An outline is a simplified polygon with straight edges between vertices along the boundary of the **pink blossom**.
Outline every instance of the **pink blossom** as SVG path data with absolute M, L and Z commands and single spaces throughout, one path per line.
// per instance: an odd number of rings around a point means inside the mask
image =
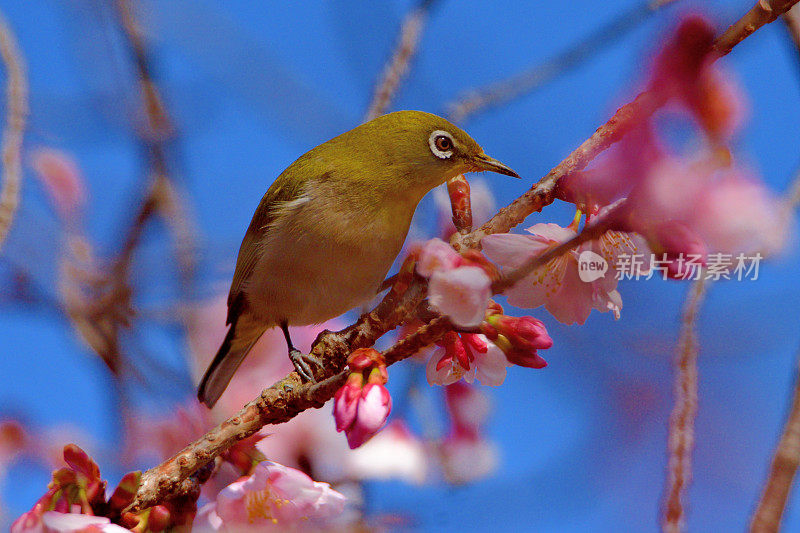
M 565 324 L 584 323 L 593 309 L 603 312 L 612 311 L 617 317 L 622 305 L 621 298 L 616 289 L 616 277 L 610 267 L 598 280 L 584 281 L 579 277 L 578 260 L 581 252 L 592 249 L 590 244 L 568 252 L 537 269 L 506 291 L 509 303 L 524 308 L 533 308 L 543 305 L 556 319 Z M 505 268 L 516 268 L 548 248 L 570 239 L 578 233 L 574 228 L 541 223 L 528 228 L 529 235 L 489 235 L 482 240 L 484 251 L 488 257 Z M 629 241 L 622 240 L 616 244 L 620 250 L 635 251 Z
M 252 475 L 231 484 L 220 492 L 215 502 L 209 503 L 198 512 L 194 522 L 194 531 L 262 531 L 266 529 L 281 531 L 304 529 L 317 530 L 326 521 L 334 518 L 343 511 L 345 497 L 325 483 L 316 482 L 300 471 L 269 461 L 263 461 L 256 466 Z
M 491 403 L 488 397 L 480 391 L 477 387 L 468 385 L 462 382 L 451 384 L 445 388 L 445 397 L 447 409 L 450 416 L 453 427 L 463 431 L 478 433 L 487 422 L 492 409 Z
M 676 99 L 683 109 L 689 112 L 712 140 L 721 140 L 730 136 L 741 122 L 743 114 L 743 105 L 739 90 L 714 62 L 718 57 L 713 45 L 716 31 L 704 17 L 695 15 L 685 17 L 664 45 L 655 59 L 648 88 L 666 99 Z
M 396 478 L 419 484 L 423 483 L 427 477 L 428 465 L 427 454 L 421 441 L 411 434 L 405 425 L 395 420 L 367 443 L 348 454 L 345 459 L 350 476 L 356 479 L 391 479 Z
M 450 433 L 439 446 L 440 455 L 443 472 L 447 480 L 453 483 L 466 483 L 484 477 L 494 471 L 497 465 L 497 454 L 495 446 L 483 438 L 481 433 L 491 410 L 489 399 L 478 389 L 460 381 L 445 388 L 445 401 L 452 425 Z
M 693 225 L 711 250 L 723 253 L 748 253 L 761 252 L 769 254 L 779 250 L 785 242 L 788 229 L 784 216 L 783 206 L 778 199 L 758 183 L 735 173 L 729 173 L 717 182 L 708 184 L 700 194 L 703 199 L 703 208 L 696 211 L 692 217 Z
M 426 377 L 429 384 L 448 385 L 456 382 L 463 378 L 469 382 L 474 381 L 476 372 L 476 366 L 472 365 L 466 367 L 462 366 L 458 359 L 448 356 L 444 347 L 438 347 L 431 355 L 426 366 Z
M 479 325 L 483 320 L 491 295 L 491 280 L 482 268 L 474 266 L 462 266 L 449 270 L 437 270 L 431 277 L 429 283 L 429 301 L 432 306 L 450 318 L 454 325 L 467 328 Z
M 488 342 L 484 335 L 449 332 L 438 342 L 439 348 L 434 351 L 429 360 L 426 367 L 426 376 L 429 384 L 449 385 L 462 379 L 471 384 L 476 378 L 484 385 L 496 386 L 501 384 L 506 376 L 506 368 L 509 364 L 502 352 L 493 344 Z
M 416 267 L 419 274 L 429 278 L 429 303 L 443 314 L 448 316 L 455 325 L 461 327 L 474 327 L 482 322 L 491 294 L 491 280 L 486 271 L 494 269 L 480 253 L 468 257 L 463 257 L 454 251 L 450 245 L 439 239 L 432 239 L 422 247 Z
M 440 446 L 440 454 L 442 462 L 443 473 L 448 481 L 455 484 L 462 484 L 469 483 L 487 476 L 496 470 L 498 465 L 498 452 L 496 446 L 479 435 L 466 432 L 455 432 L 446 439 Z
M 598 158 L 590 169 L 566 177 L 559 185 L 559 197 L 575 203 L 592 214 L 598 207 L 624 196 L 628 198 L 627 206 L 615 229 L 642 234 L 669 277 L 682 279 L 704 264 L 706 253 L 732 253 L 775 252 L 784 244 L 787 231 L 784 209 L 768 190 L 734 165 L 732 155 L 725 145 L 741 123 L 742 99 L 736 87 L 714 63 L 716 53 L 713 48 L 714 30 L 702 17 L 690 16 L 683 21 L 656 57 L 648 87 L 660 100 L 675 104 L 672 108 L 694 119 L 704 142 L 699 153 L 677 154 L 657 135 L 658 122 L 649 115 L 642 116 L 638 124 L 602 158 Z M 685 260 L 692 255 L 694 268 Z
M 102 533 L 130 532 L 129 530 L 118 525 L 111 523 L 109 519 L 105 517 L 71 513 L 62 513 L 54 511 L 47 511 L 42 515 L 43 531 L 46 533 L 75 533 L 84 532 L 88 533 L 93 532 Z
M 86 200 L 86 195 L 83 178 L 73 158 L 65 153 L 54 149 L 42 148 L 33 152 L 31 162 L 36 174 L 44 185 L 51 200 L 61 216 L 68 218 L 82 208 Z

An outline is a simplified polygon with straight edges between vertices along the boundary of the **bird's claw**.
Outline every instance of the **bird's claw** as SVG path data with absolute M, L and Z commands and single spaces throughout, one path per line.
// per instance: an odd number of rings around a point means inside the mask
M 322 365 L 321 361 L 317 358 L 309 354 L 304 354 L 298 350 L 295 349 L 289 352 L 289 357 L 293 364 L 296 371 L 304 382 L 317 383 L 314 374 L 313 367 L 320 368 Z

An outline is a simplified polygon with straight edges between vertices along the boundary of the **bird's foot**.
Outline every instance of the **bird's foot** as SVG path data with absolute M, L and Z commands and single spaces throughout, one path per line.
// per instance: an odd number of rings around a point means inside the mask
M 289 357 L 293 364 L 296 371 L 304 382 L 316 383 L 316 380 L 314 376 L 314 368 L 322 368 L 322 361 L 318 358 L 309 354 L 304 354 L 296 349 L 294 349 L 289 352 Z

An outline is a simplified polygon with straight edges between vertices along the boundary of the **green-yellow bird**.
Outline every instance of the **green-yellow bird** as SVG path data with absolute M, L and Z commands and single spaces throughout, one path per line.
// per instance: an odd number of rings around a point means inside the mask
M 376 118 L 315 147 L 291 164 L 271 185 L 258 206 L 241 245 L 228 300 L 228 334 L 200 384 L 197 397 L 209 407 L 213 407 L 250 349 L 266 330 L 280 325 L 286 338 L 290 358 L 303 380 L 314 380 L 311 365 L 321 364 L 293 347 L 287 326 L 317 324 L 339 315 L 373 298 L 404 243 L 415 209 L 427 191 L 462 173 L 488 171 L 519 177 L 511 168 L 488 156 L 468 134 L 440 116 L 418 111 L 399 111 Z

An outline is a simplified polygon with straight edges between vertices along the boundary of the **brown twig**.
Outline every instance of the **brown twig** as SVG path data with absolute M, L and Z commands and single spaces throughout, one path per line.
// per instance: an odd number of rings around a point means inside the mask
M 715 48 L 720 55 L 726 55 L 739 43 L 765 24 L 771 23 L 794 6 L 798 0 L 758 0 L 746 14 L 724 32 L 715 42 Z
M 790 411 L 779 442 L 773 456 L 770 472 L 750 525 L 750 531 L 757 533 L 777 532 L 780 528 L 780 524 L 800 460 L 800 373 L 795 378 L 794 393 Z
M 668 438 L 669 459 L 667 484 L 665 493 L 664 516 L 662 526 L 663 531 L 670 533 L 677 533 L 683 530 L 685 525 L 685 513 L 683 497 L 691 478 L 691 453 L 694 446 L 694 424 L 697 407 L 698 379 L 697 371 L 698 349 L 696 330 L 697 314 L 706 292 L 706 282 L 700 278 L 693 285 L 687 297 L 684 307 L 681 332 L 675 364 L 675 401 L 670 419 Z
M 648 0 L 631 8 L 590 34 L 570 48 L 523 72 L 506 79 L 467 92 L 446 106 L 449 120 L 456 123 L 463 123 L 477 113 L 501 106 L 530 93 L 579 65 L 609 44 L 620 38 L 646 20 L 661 8 L 676 0 Z
M 169 177 L 168 143 L 174 140 L 175 132 L 154 80 L 146 47 L 129 0 L 117 0 L 116 4 L 121 26 L 132 56 L 141 100 L 143 123 L 136 130 L 148 156 L 147 188 L 124 238 L 122 248 L 113 259 L 104 276 L 93 276 L 82 283 L 81 276 L 69 276 L 62 291 L 69 314 L 78 332 L 106 363 L 115 375 L 122 367 L 122 354 L 119 342 L 121 329 L 129 327 L 133 315 L 132 292 L 129 281 L 132 262 L 146 225 L 155 215 L 160 214 L 165 218 L 173 233 L 184 291 L 188 293 L 188 284 L 194 270 L 193 233 L 184 208 Z M 96 268 L 96 262 L 87 263 Z M 78 284 L 69 288 L 69 283 Z M 75 267 L 69 270 L 75 274 Z M 134 368 L 129 364 L 125 368 Z
M 9 233 L 18 206 L 21 183 L 21 152 L 25 125 L 28 112 L 26 68 L 15 37 L 5 17 L 0 12 L 0 54 L 6 70 L 6 123 L 3 131 L 2 146 L 3 182 L 0 191 L 0 248 Z
M 356 348 L 372 346 L 379 337 L 416 313 L 425 296 L 426 288 L 423 281 L 415 278 L 404 291 L 392 290 L 373 311 L 361 317 L 357 323 L 339 332 L 323 332 L 313 344 L 312 353 L 323 360 L 321 373 L 315 376 L 317 385 L 303 384 L 294 372 L 264 391 L 259 397 L 248 404 L 236 415 L 218 426 L 179 453 L 144 473 L 132 509 L 140 509 L 154 505 L 166 498 L 183 480 L 238 440 L 253 434 L 266 424 L 282 423 L 305 409 L 323 405 L 343 383 L 346 375 L 343 371 L 348 354 Z M 652 113 L 660 102 L 650 93 L 644 93 L 622 108 L 588 140 L 523 196 L 501 211 L 483 227 L 459 238 L 457 244 L 461 247 L 478 247 L 481 238 L 488 234 L 507 231 L 531 213 L 554 201 L 554 188 L 559 178 L 572 171 L 583 168 L 594 157 L 624 135 L 640 112 Z M 449 322 L 440 316 L 399 342 L 383 354 L 389 362 L 396 362 L 435 340 L 450 327 Z M 566 243 L 553 249 L 522 268 L 533 270 L 567 248 Z M 604 227 L 597 225 L 585 235 L 571 240 L 569 246 L 574 246 Z M 496 290 L 502 288 L 511 280 L 497 284 Z M 524 277 L 524 270 L 509 276 Z
M 800 374 L 795 379 L 794 394 L 790 411 L 778 444 L 774 452 L 770 471 L 760 498 L 750 524 L 750 531 L 758 533 L 775 532 L 779 530 L 782 517 L 800 460 Z M 795 174 L 785 196 L 786 204 L 785 223 L 789 224 L 793 218 L 795 210 L 800 204 L 800 169 Z
M 416 52 L 425 22 L 433 0 L 424 0 L 407 15 L 401 26 L 399 42 L 384 70 L 381 78 L 375 89 L 373 96 L 364 120 L 366 122 L 386 112 L 400 84 L 408 72 L 409 66 Z

